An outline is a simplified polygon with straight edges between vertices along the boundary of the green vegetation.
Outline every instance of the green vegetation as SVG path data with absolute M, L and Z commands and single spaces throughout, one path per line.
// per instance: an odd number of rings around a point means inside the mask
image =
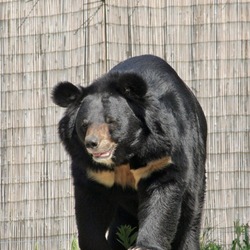
M 78 247 L 78 242 L 77 237 L 78 236 L 74 235 L 71 242 L 71 250 L 80 250 L 79 245 Z
M 135 243 L 137 236 L 137 232 L 134 232 L 136 228 L 135 227 L 133 228 L 129 225 L 125 225 L 120 227 L 119 226 L 117 234 L 118 238 L 117 240 L 127 249 Z
M 209 226 L 207 220 L 205 220 L 205 229 L 204 229 L 200 238 L 200 246 L 201 250 L 222 250 L 222 246 L 221 246 L 214 241 L 216 240 L 211 240 L 211 234 L 213 230 L 213 228 Z
M 234 224 L 235 238 L 232 242 L 231 246 L 231 250 L 250 250 L 249 224 L 242 224 L 241 225 L 239 221 L 235 221 Z M 130 226 L 126 225 L 120 227 L 118 233 L 117 232 L 118 237 L 118 241 L 127 249 L 136 241 L 137 233 L 138 232 L 134 232 L 135 228 L 131 228 Z M 211 238 L 211 233 L 213 229 L 212 227 L 206 227 L 206 228 L 201 236 L 200 245 L 201 243 L 201 250 L 224 250 L 224 248 L 213 240 L 209 239 Z
M 245 224 L 240 225 L 239 221 L 235 221 L 237 222 L 234 222 L 234 226 L 236 238 L 232 241 L 232 250 L 250 250 L 249 230 L 249 225 L 247 224 L 243 225 Z
M 38 243 L 36 243 L 34 249 L 35 250 L 39 250 L 38 245 Z
M 235 237 L 231 244 L 231 250 L 250 250 L 249 231 L 249 225 L 247 224 L 242 224 L 241 225 L 239 221 L 235 221 L 237 222 L 234 222 L 234 227 Z M 207 227 L 204 231 L 202 236 L 201 239 L 201 250 L 223 250 L 223 247 L 215 242 L 214 240 L 210 240 L 210 234 L 211 230 L 214 230 L 210 227 Z
M 215 240 L 210 240 L 210 233 L 213 229 L 210 227 L 204 230 L 200 240 L 200 244 L 201 250 L 221 250 L 223 249 L 222 246 L 216 243 Z
M 249 233 L 250 233 L 248 224 L 240 224 L 240 222 L 235 220 L 234 225 L 234 231 L 235 237 L 232 241 L 231 248 L 229 249 L 234 250 L 250 250 L 250 237 Z M 137 237 L 137 233 L 136 228 L 133 228 L 129 225 L 125 225 L 118 228 L 117 236 L 118 236 L 117 240 L 127 249 L 135 243 Z M 213 228 L 207 226 L 205 230 L 203 232 L 201 236 L 200 242 L 201 250 L 224 250 L 224 248 L 220 245 L 215 242 L 215 240 L 211 240 L 211 233 L 213 230 Z M 78 241 L 76 236 L 74 235 L 71 242 L 71 250 L 80 250 L 78 245 Z M 39 250 L 38 244 L 36 242 L 34 249 L 35 250 Z

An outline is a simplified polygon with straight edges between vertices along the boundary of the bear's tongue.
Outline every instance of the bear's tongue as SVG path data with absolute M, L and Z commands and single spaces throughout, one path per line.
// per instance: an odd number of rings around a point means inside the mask
M 92 153 L 93 157 L 98 158 L 105 158 L 110 156 L 111 151 L 106 151 L 106 152 Z

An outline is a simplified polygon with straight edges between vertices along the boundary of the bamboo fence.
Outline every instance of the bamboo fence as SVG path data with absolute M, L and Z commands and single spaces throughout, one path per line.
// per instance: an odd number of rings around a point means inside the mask
M 147 53 L 154 54 L 164 58 L 172 65 L 197 96 L 205 112 L 208 122 L 207 192 L 203 227 L 213 227 L 210 237 L 226 247 L 233 239 L 233 222 L 238 219 L 243 223 L 250 223 L 250 142 L 249 138 L 250 124 L 250 82 L 250 0 L 217 1 L 201 0 L 122 0 L 87 0 L 83 1 L 47 0 L 22 1 L 0 0 L 0 68 L 1 77 L 0 86 L 1 124 L 0 153 L 1 157 L 0 186 L 0 249 L 42 249 L 70 249 L 70 241 L 73 234 L 77 233 L 74 215 L 74 204 L 69 160 L 60 143 L 57 134 L 57 124 L 63 111 L 52 103 L 50 99 L 51 88 L 59 81 L 68 80 L 74 83 L 86 85 L 104 73 L 117 63 L 131 56 Z

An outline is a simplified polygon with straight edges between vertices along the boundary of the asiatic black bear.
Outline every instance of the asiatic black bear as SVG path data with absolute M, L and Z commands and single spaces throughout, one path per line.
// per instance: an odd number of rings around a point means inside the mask
M 130 225 L 138 228 L 138 235 L 136 243 L 132 249 L 169 250 L 199 250 L 199 239 L 202 209 L 204 201 L 205 185 L 205 169 L 207 126 L 205 117 L 197 99 L 172 68 L 163 60 L 153 55 L 144 55 L 127 59 L 113 68 L 107 73 L 86 87 L 76 86 L 68 82 L 61 82 L 55 86 L 52 96 L 54 102 L 58 105 L 67 109 L 59 124 L 59 131 L 60 137 L 72 160 L 72 173 L 74 182 L 76 219 L 79 233 L 79 245 L 82 250 L 123 250 L 123 246 L 117 241 L 117 228 L 121 225 Z M 109 230 L 107 241 L 104 235 Z

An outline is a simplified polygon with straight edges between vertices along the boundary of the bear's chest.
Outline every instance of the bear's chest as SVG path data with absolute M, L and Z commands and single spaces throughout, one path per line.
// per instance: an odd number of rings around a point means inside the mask
M 122 188 L 129 187 L 134 189 L 137 190 L 138 184 L 141 179 L 145 179 L 149 177 L 153 172 L 159 171 L 165 168 L 171 163 L 172 163 L 171 158 L 172 157 L 167 156 L 160 159 L 149 162 L 146 166 L 136 169 L 130 169 L 130 168 L 129 164 L 125 164 L 120 166 L 115 167 L 114 169 L 110 170 L 97 171 L 90 169 L 87 170 L 87 174 L 88 178 L 97 182 L 105 186 L 110 188 L 114 186 L 114 185 L 118 185 L 122 187 Z

